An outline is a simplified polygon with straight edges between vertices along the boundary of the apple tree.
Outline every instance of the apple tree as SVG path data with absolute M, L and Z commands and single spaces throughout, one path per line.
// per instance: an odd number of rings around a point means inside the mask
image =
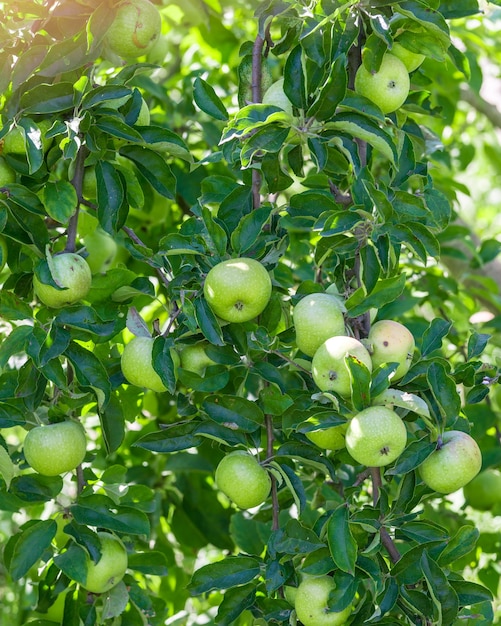
M 501 511 L 499 353 L 501 270 L 498 264 L 501 228 L 492 185 L 501 164 L 500 113 L 484 96 L 492 66 L 499 63 L 500 2 L 420 0 L 251 0 L 21 0 L 1 3 L 0 306 L 0 612 L 2 623 L 64 626 L 196 624 L 336 626 L 342 624 L 486 625 L 499 623 L 499 516 Z

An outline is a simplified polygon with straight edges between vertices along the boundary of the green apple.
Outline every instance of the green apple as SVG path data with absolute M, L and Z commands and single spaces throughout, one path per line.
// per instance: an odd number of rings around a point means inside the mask
M 413 335 L 405 326 L 398 322 L 391 320 L 380 320 L 371 327 L 368 337 L 369 348 L 374 369 L 383 363 L 398 362 L 398 367 L 392 376 L 393 381 L 399 380 L 406 374 L 410 367 L 412 361 L 415 345 L 415 341 Z
M 205 341 L 201 341 L 194 344 L 187 345 L 181 348 L 179 353 L 180 359 L 180 365 L 182 368 L 195 373 L 200 376 L 204 375 L 206 367 L 216 364 L 206 353 L 206 348 L 210 346 L 209 342 Z
M 295 608 L 297 617 L 304 626 L 341 626 L 346 624 L 353 608 L 351 605 L 338 612 L 329 611 L 328 604 L 329 594 L 334 590 L 336 586 L 333 578 L 327 575 L 322 576 L 308 577 L 300 583 L 295 594 Z
M 127 551 L 122 541 L 114 535 L 108 532 L 101 531 L 97 533 L 101 544 L 101 555 L 96 564 L 88 555 L 86 565 L 87 571 L 86 582 L 82 586 L 88 591 L 95 593 L 103 593 L 108 591 L 121 581 L 124 576 L 127 569 L 128 563 Z
M 262 103 L 276 106 L 280 108 L 285 112 L 292 117 L 293 115 L 293 107 L 291 102 L 284 91 L 284 79 L 282 78 L 271 84 L 269 88 L 265 92 L 262 98 Z
M 138 336 L 133 338 L 130 342 L 125 345 L 121 358 L 121 364 L 122 372 L 127 381 L 131 384 L 158 392 L 163 392 L 167 390 L 158 373 L 154 370 L 152 362 L 152 354 L 154 338 Z
M 269 495 L 271 487 L 271 480 L 268 473 L 253 456 L 246 452 L 238 450 L 227 454 L 218 464 L 215 474 L 215 481 L 217 486 L 234 504 L 243 509 L 253 508 L 263 503 Z
M 106 33 L 105 42 L 113 53 L 125 59 L 135 59 L 148 53 L 154 45 L 161 32 L 161 17 L 157 7 L 147 0 L 125 0 L 119 4 L 112 24 Z
M 470 435 L 461 431 L 451 430 L 444 433 L 432 454 L 419 466 L 420 475 L 424 483 L 434 491 L 446 494 L 454 492 L 468 484 L 480 471 L 482 463 L 482 456 L 478 444 Z
M 399 58 L 404 64 L 406 68 L 409 73 L 417 69 L 423 62 L 426 57 L 422 54 L 414 52 L 405 47 L 397 41 L 394 41 L 391 50 L 391 54 Z
M 261 263 L 255 259 L 242 257 L 228 260 L 219 263 L 210 270 L 206 277 L 204 284 L 204 295 L 213 312 L 221 319 L 228 322 L 243 322 L 251 320 L 260 314 L 265 308 L 270 300 L 272 289 L 271 279 L 267 271 Z
M 369 352 L 362 343 L 353 337 L 345 336 L 334 336 L 326 340 L 318 349 L 315 353 L 312 360 L 312 375 L 314 381 L 321 391 L 333 391 L 344 397 L 351 397 L 351 392 L 350 373 L 345 361 L 346 356 L 353 356 L 363 363 L 372 372 L 372 361 Z
M 338 424 L 340 425 L 332 426 L 327 428 L 311 431 L 305 433 L 306 437 L 320 448 L 333 451 L 342 450 L 345 446 L 345 436 L 348 424 Z
M 386 53 L 383 58 L 379 70 L 373 74 L 367 70 L 363 64 L 358 68 L 355 78 L 355 90 L 358 94 L 367 98 L 376 104 L 385 113 L 390 113 L 401 107 L 407 98 L 410 88 L 410 81 L 407 69 L 403 62 L 398 58 L 390 53 Z
M 314 293 L 303 297 L 295 306 L 293 312 L 293 319 L 296 335 L 296 345 L 306 355 L 313 356 L 323 342 L 332 337 L 346 334 L 344 318 L 337 296 L 327 293 Z
M 12 167 L 8 164 L 4 157 L 0 157 L 0 188 L 15 182 L 16 180 L 16 173 Z
M 84 258 L 74 253 L 62 253 L 52 256 L 52 274 L 54 281 L 63 289 L 58 289 L 50 285 L 41 282 L 35 273 L 33 280 L 34 291 L 41 302 L 50 307 L 59 308 L 79 301 L 85 298 L 89 291 L 91 286 L 92 278 L 91 270 Z
M 116 257 L 117 249 L 117 245 L 113 237 L 104 231 L 102 228 L 98 227 L 94 232 L 90 233 L 83 238 L 83 242 L 88 253 L 85 259 L 89 266 L 93 274 L 98 273 L 105 273 L 110 267 Z
M 89 166 L 84 169 L 84 173 L 82 183 L 82 195 L 85 199 L 92 200 L 96 200 L 97 196 L 97 179 L 95 170 L 95 166 Z
M 501 503 L 501 473 L 498 469 L 490 468 L 481 472 L 463 487 L 463 493 L 467 504 L 476 509 L 482 511 L 490 510 L 495 505 Z
M 56 476 L 74 470 L 84 459 L 87 445 L 85 432 L 81 424 L 75 421 L 68 420 L 63 422 L 32 428 L 27 434 L 24 441 L 24 453 L 26 461 L 38 473 L 47 476 Z
M 24 130 L 20 127 L 16 126 L 6 134 L 3 140 L 3 153 L 8 154 L 25 154 L 26 151 Z M 48 151 L 54 139 L 46 137 L 46 133 L 52 125 L 51 119 L 44 119 L 36 123 L 41 133 L 34 134 L 33 139 L 34 143 L 40 147 L 44 153 Z
M 398 458 L 405 448 L 407 441 L 407 430 L 403 421 L 395 411 L 383 406 L 371 406 L 361 411 L 350 420 L 346 434 L 346 448 L 356 462 L 369 467 L 379 467 L 388 465 Z

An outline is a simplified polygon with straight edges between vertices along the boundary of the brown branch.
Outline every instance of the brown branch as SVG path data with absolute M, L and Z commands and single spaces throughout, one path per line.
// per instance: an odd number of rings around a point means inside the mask
M 392 562 L 395 563 L 401 558 L 401 556 L 392 539 L 387 529 L 383 525 L 379 530 L 382 545 L 385 547 Z M 379 500 L 380 491 L 382 486 L 381 472 L 379 467 L 370 467 L 370 472 L 372 480 L 373 490 L 373 504 L 375 508 Z
M 279 506 L 277 488 L 277 482 L 275 477 L 271 474 L 271 485 L 272 507 L 272 530 L 279 530 Z M 270 460 L 273 456 L 274 441 L 273 424 L 273 419 L 271 415 L 266 415 L 265 420 L 267 439 L 266 457 Z
M 252 56 L 252 79 L 251 86 L 253 103 L 258 103 L 262 101 L 262 57 L 265 40 L 258 34 L 253 45 Z M 262 176 L 260 170 L 256 169 L 252 169 L 252 188 L 253 208 L 256 209 L 261 205 L 261 197 L 260 192 L 262 180 Z
M 460 93 L 462 100 L 467 103 L 488 119 L 492 125 L 498 128 L 501 128 L 501 111 L 494 105 L 485 100 L 468 85 L 465 84 L 461 86 Z

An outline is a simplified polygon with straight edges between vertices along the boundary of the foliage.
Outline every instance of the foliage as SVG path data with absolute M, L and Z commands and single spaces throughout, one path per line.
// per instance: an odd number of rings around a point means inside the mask
M 98 0 L 21 1 L 2 6 L 1 106 L 4 167 L 13 169 L 16 179 L 0 188 L 0 230 L 8 248 L 0 295 L 0 530 L 4 562 L 0 569 L 0 613 L 4 622 L 77 626 L 95 624 L 295 624 L 295 612 L 284 591 L 308 575 L 332 574 L 336 584 L 329 606 L 337 612 L 354 602 L 350 624 L 498 624 L 499 518 L 464 505 L 461 492 L 442 497 L 424 486 L 418 470 L 446 428 L 471 432 L 483 451 L 483 468 L 499 466 L 499 282 L 487 272 L 499 253 L 499 219 L 467 172 L 492 168 L 488 184 L 499 177 L 500 144 L 491 130 L 496 117 L 480 95 L 483 58 L 500 56 L 493 33 L 499 31 L 500 10 L 471 0 L 423 0 L 340 2 L 333 0 L 187 0 L 157 4 L 163 18 L 163 37 L 149 55 L 126 64 L 108 55 L 102 44 L 118 3 Z M 340 295 L 349 333 L 364 340 L 374 319 L 397 319 L 413 332 L 417 349 L 409 372 L 390 387 L 393 364 L 371 372 L 355 359 L 347 359 L 353 387 L 350 399 L 317 390 L 309 371 L 311 359 L 297 350 L 291 309 L 302 296 L 328 288 Z M 322 451 L 305 435 L 312 430 L 346 423 L 356 412 L 376 403 L 391 404 L 405 421 L 409 444 L 398 460 L 381 471 L 356 465 L 347 451 Z M 206 275 L 218 262 L 242 256 L 258 259 L 273 279 L 270 303 L 256 320 L 225 325 L 215 316 L 202 294 Z M 95 274 L 85 300 L 56 310 L 44 307 L 33 294 L 33 277 L 54 286 L 53 256 L 63 250 L 88 255 L 84 239 L 98 227 L 119 244 L 114 262 Z M 48 477 L 33 472 L 24 459 L 23 439 L 31 427 L 70 419 L 82 421 L 89 441 L 84 462 L 73 474 Z M 353 91 L 354 74 L 361 63 L 374 72 L 396 38 L 411 50 L 427 55 L 424 64 L 411 75 L 411 91 L 403 107 L 387 116 Z M 236 448 L 255 454 L 272 476 L 272 492 L 262 507 L 241 512 L 217 490 L 213 476 L 220 459 Z M 83 588 L 87 555 L 99 556 L 98 529 L 116 533 L 128 548 L 128 573 L 106 594 L 88 594 Z M 168 391 L 157 393 L 128 384 L 119 365 L 124 346 L 134 336 L 154 336 L 153 366 Z M 178 367 L 178 353 L 204 339 L 210 361 L 202 374 Z M 283 80 L 294 115 L 259 100 L 269 77 Z M 461 210 L 470 185 L 473 196 L 482 199 L 476 231 Z M 18 128 L 22 152 L 6 150 L 6 136 Z M 150 124 L 137 124 L 144 99 L 150 109 Z

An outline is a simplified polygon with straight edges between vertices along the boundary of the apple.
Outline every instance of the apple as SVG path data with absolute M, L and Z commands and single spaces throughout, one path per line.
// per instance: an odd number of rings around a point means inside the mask
M 147 337 L 139 336 L 133 338 L 130 342 L 125 345 L 121 358 L 121 364 L 122 372 L 127 381 L 131 384 L 158 392 L 163 392 L 167 390 L 159 375 L 154 369 L 152 363 L 152 354 L 154 339 L 153 337 Z
M 372 363 L 374 368 L 384 363 L 396 362 L 400 364 L 392 376 L 393 381 L 399 380 L 406 374 L 410 367 L 412 361 L 415 345 L 415 341 L 413 335 L 405 326 L 398 322 L 391 320 L 380 320 L 371 327 L 368 337 L 369 349 L 371 355 Z
M 103 593 L 108 591 L 121 581 L 124 576 L 127 569 L 128 563 L 127 551 L 122 541 L 117 537 L 109 532 L 99 531 L 97 534 L 99 538 L 101 546 L 101 555 L 98 561 L 94 562 L 88 555 L 86 564 L 87 570 L 86 582 L 82 586 L 88 591 L 95 593 Z
M 35 274 L 33 278 L 33 283 L 34 291 L 41 302 L 50 307 L 59 308 L 76 302 L 83 299 L 88 293 L 90 289 L 92 280 L 92 276 L 90 268 L 84 258 L 74 253 L 62 253 L 52 256 L 52 274 L 54 281 L 63 289 L 58 289 L 50 285 L 43 283 Z
M 3 140 L 3 154 L 25 154 L 26 150 L 24 129 L 18 126 L 16 126 L 6 134 Z M 44 153 L 48 151 L 54 139 L 46 137 L 46 133 L 52 125 L 51 119 L 44 119 L 36 123 L 41 133 L 36 133 L 33 137 L 34 143 L 38 145 L 43 151 Z
M 461 431 L 451 430 L 444 433 L 437 444 L 437 448 L 432 453 L 419 467 L 419 472 L 424 483 L 434 491 L 446 494 L 454 492 L 469 483 L 480 471 L 482 463 L 482 456 L 478 444 L 469 434 Z
M 181 348 L 179 353 L 180 359 L 180 365 L 182 368 L 195 373 L 200 376 L 204 375 L 206 367 L 216 364 L 206 353 L 206 348 L 210 346 L 209 342 L 205 341 L 201 341 L 194 344 L 187 345 Z
M 373 73 L 367 70 L 363 64 L 359 67 L 355 76 L 355 81 L 354 85 L 356 93 L 367 98 L 376 104 L 385 113 L 390 113 L 401 107 L 407 98 L 410 88 L 410 81 L 407 69 L 403 62 L 397 57 L 387 52 L 383 58 L 380 67 L 378 71 Z
M 15 182 L 16 180 L 16 173 L 12 167 L 8 164 L 4 157 L 0 157 L 0 188 Z
M 297 617 L 304 626 L 341 626 L 346 624 L 353 608 L 351 605 L 338 612 L 333 612 L 329 611 L 328 604 L 329 595 L 336 586 L 332 577 L 327 575 L 322 576 L 308 577 L 300 583 L 295 594 L 295 608 Z
M 347 450 L 357 463 L 370 467 L 380 467 L 388 465 L 398 458 L 405 448 L 407 441 L 407 429 L 401 417 L 394 410 L 381 406 L 371 406 L 361 411 L 350 420 L 347 430 L 345 440 Z
M 307 438 L 319 447 L 323 449 L 335 451 L 343 449 L 345 446 L 345 436 L 348 424 L 341 424 L 313 431 L 306 432 L 305 434 Z
M 147 0 L 127 0 L 119 4 L 115 17 L 105 36 L 105 42 L 113 53 L 124 59 L 135 59 L 148 53 L 154 45 L 161 33 L 161 17 L 157 7 Z
M 268 473 L 253 456 L 244 451 L 238 450 L 226 455 L 218 464 L 215 474 L 215 481 L 217 486 L 234 504 L 243 509 L 253 508 L 263 503 L 269 495 L 271 487 L 271 480 Z
M 83 427 L 76 421 L 69 420 L 63 422 L 35 427 L 28 431 L 24 441 L 24 453 L 26 461 L 38 473 L 45 476 L 56 476 L 73 470 L 82 463 L 86 453 L 86 436 Z
M 344 397 L 350 397 L 351 393 L 350 374 L 344 358 L 351 355 L 355 357 L 359 360 L 372 372 L 372 361 L 369 352 L 361 342 L 352 337 L 339 335 L 329 338 L 318 348 L 313 357 L 312 362 L 312 375 L 314 381 L 321 391 L 333 391 Z
M 406 67 L 406 68 L 409 73 L 417 69 L 423 62 L 426 57 L 422 54 L 414 52 L 405 47 L 397 41 L 394 41 L 391 49 L 391 53 L 402 61 Z
M 271 84 L 269 88 L 265 92 L 262 98 L 262 103 L 276 106 L 280 108 L 285 112 L 292 117 L 293 115 L 293 108 L 291 102 L 284 91 L 284 79 L 282 78 Z
M 106 232 L 98 226 L 95 231 L 87 235 L 82 239 L 88 254 L 85 258 L 93 274 L 106 272 L 114 261 L 117 251 L 117 245 L 113 237 Z
M 501 473 L 499 469 L 490 468 L 481 472 L 463 487 L 463 493 L 467 504 L 476 509 L 482 511 L 490 510 L 493 506 L 501 502 Z
M 204 284 L 204 295 L 209 305 L 215 314 L 224 321 L 237 323 L 251 320 L 260 314 L 265 308 L 270 300 L 272 289 L 271 279 L 267 271 L 259 261 L 251 258 L 242 257 L 223 261 L 214 266 L 207 274 Z
M 297 347 L 306 355 L 313 356 L 322 343 L 331 337 L 346 334 L 344 318 L 337 296 L 327 293 L 315 293 L 304 296 L 293 309 L 293 320 L 295 328 Z

